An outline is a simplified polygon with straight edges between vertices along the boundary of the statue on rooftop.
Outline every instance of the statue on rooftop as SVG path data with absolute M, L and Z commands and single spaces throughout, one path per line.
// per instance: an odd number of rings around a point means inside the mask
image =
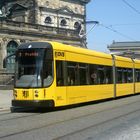
M 5 7 L 5 0 L 0 0 L 0 19 L 4 19 L 8 17 L 10 13 L 10 10 Z

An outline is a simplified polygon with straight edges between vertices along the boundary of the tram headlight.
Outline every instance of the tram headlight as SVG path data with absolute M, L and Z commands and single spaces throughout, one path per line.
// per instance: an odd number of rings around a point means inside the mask
M 36 97 L 40 96 L 37 94 L 39 93 L 38 90 L 35 90 L 35 97 Z

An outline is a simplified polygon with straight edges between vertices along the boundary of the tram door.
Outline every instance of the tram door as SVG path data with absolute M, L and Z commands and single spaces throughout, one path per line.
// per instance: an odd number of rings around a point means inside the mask
M 56 97 L 56 106 L 60 106 L 60 105 L 62 106 L 67 104 L 66 91 L 66 77 L 65 72 L 66 74 L 65 69 L 65 62 L 60 60 L 57 60 L 56 63 L 56 91 L 55 89 Z

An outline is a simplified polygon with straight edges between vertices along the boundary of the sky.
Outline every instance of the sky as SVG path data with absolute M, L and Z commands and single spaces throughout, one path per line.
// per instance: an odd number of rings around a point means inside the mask
M 112 44 L 114 40 L 116 42 L 135 41 L 140 41 L 140 0 L 91 0 L 91 2 L 87 4 L 86 11 L 87 9 L 87 21 L 97 21 L 100 23 L 97 25 L 91 24 L 87 24 L 87 45 L 88 49 L 97 50 L 95 51 L 110 52 L 107 48 L 107 46 Z M 95 27 L 92 29 L 93 25 Z

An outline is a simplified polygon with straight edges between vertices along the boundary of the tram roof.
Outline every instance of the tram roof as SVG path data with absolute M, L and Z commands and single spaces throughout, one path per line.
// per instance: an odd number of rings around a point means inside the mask
M 86 48 L 76 47 L 69 45 L 57 42 L 49 41 L 39 41 L 35 42 L 32 42 L 21 44 L 19 48 L 17 49 L 21 49 L 36 48 L 51 48 L 54 47 L 52 48 L 56 50 L 60 50 L 64 51 L 77 53 L 82 54 L 88 55 L 101 57 L 104 58 L 111 58 L 112 60 L 112 56 L 111 54 L 103 53 L 105 52 L 100 52 L 92 50 L 90 50 Z M 127 61 L 132 61 L 131 58 L 130 58 L 119 56 L 114 55 L 116 60 Z
M 105 52 L 100 52 L 92 50 L 90 50 L 86 48 L 79 47 L 75 47 L 73 46 L 60 43 L 56 42 L 49 42 L 52 44 L 53 48 L 54 49 L 58 50 L 57 49 L 64 51 L 77 53 L 82 54 L 94 56 L 96 56 L 108 58 L 112 58 L 111 54 L 103 53 Z
M 64 44 L 56 42 L 49 42 L 52 44 L 53 48 L 54 49 L 58 49 L 64 51 L 70 52 L 74 52 L 76 53 L 88 55 L 101 57 L 103 58 L 107 58 L 112 59 L 112 55 L 107 53 L 95 51 L 96 50 L 90 50 L 86 48 L 76 47 L 69 45 Z M 118 56 L 114 55 L 115 59 L 120 61 L 131 62 L 132 62 L 132 59 L 130 58 L 125 57 L 121 56 Z M 140 64 L 140 61 L 139 62 Z
M 24 43 L 20 45 L 18 49 L 24 49 L 37 48 L 51 48 L 51 46 L 49 42 L 27 42 L 29 43 Z

